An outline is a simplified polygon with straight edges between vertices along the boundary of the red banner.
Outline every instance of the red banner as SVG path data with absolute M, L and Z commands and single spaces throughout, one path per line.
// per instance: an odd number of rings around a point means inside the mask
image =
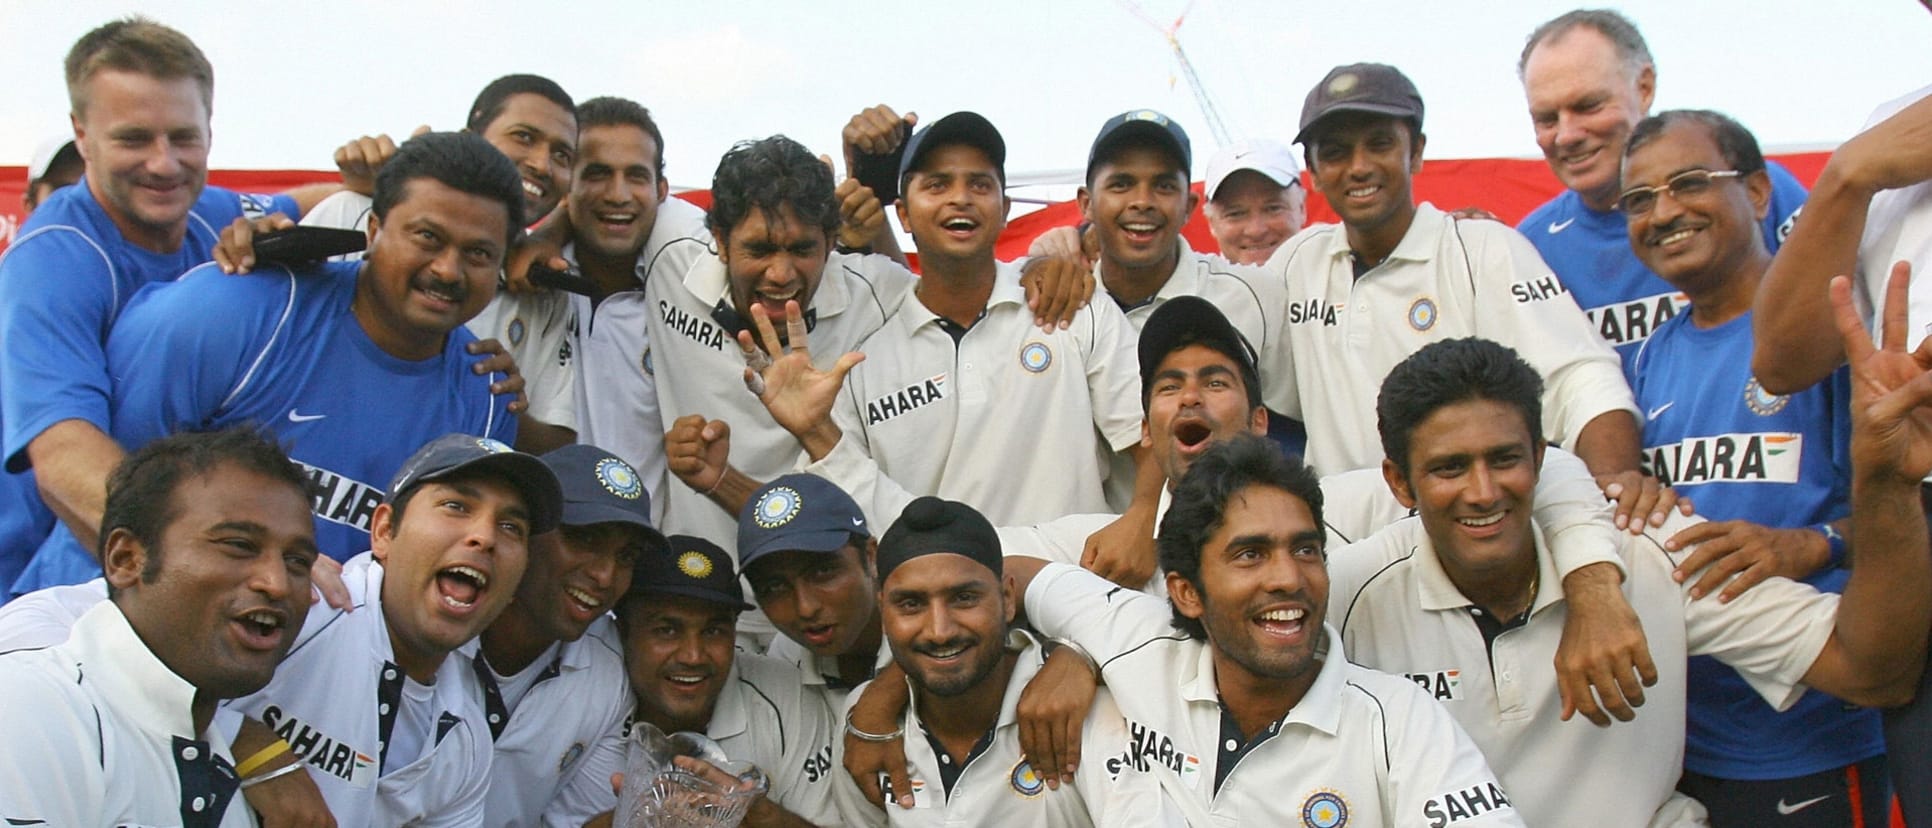
M 1427 160 L 1414 182 L 1415 197 L 1447 210 L 1479 206 L 1512 225 L 1562 189 L 1541 159 Z M 999 259 L 1009 260 L 1023 255 L 1033 238 L 1049 228 L 1077 224 L 1081 216 L 1073 201 L 1054 204 L 1011 220 L 996 249 Z M 337 180 L 334 172 L 299 170 L 217 170 L 210 173 L 211 183 L 244 192 L 275 193 L 306 183 Z M 23 218 L 24 167 L 0 165 L 0 251 L 12 241 Z M 1830 155 L 1827 151 L 1771 155 L 1809 187 Z M 1199 209 L 1184 227 L 1182 232 L 1196 250 L 1218 251 Z M 1307 211 L 1309 223 L 1337 221 L 1337 217 L 1317 193 L 1311 191 Z M 709 206 L 709 191 L 689 191 L 677 195 L 700 206 Z

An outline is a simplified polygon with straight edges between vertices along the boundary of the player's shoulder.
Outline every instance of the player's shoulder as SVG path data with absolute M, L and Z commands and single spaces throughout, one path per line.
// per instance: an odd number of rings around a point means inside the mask
M 1566 217 L 1572 215 L 1578 202 L 1574 192 L 1566 190 L 1530 211 L 1516 226 L 1517 231 L 1527 233 L 1529 229 L 1546 225 L 1552 222 L 1560 222 Z
M 740 650 L 734 654 L 737 681 L 771 697 L 799 697 L 803 690 L 803 675 L 796 664 L 783 658 Z
M 613 618 L 607 614 L 594 620 L 581 638 L 566 645 L 574 648 L 570 656 L 600 673 L 607 673 L 613 670 L 619 675 L 623 675 L 625 667 L 622 635 Z
M 1325 669 L 1340 669 L 1340 701 L 1344 716 L 1367 717 L 1389 723 L 1396 727 L 1418 714 L 1426 718 L 1449 717 L 1449 712 L 1411 680 L 1354 663 L 1342 657 L 1339 662 L 1325 665 Z M 1338 657 L 1331 653 L 1331 663 Z

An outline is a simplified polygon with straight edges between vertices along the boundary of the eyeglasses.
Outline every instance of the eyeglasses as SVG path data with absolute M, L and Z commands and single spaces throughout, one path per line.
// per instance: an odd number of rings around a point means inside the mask
M 1621 211 L 1629 215 L 1647 215 L 1655 206 L 1658 193 L 1667 190 L 1673 199 L 1679 201 L 1705 193 L 1716 179 L 1733 178 L 1743 175 L 1741 171 L 1731 170 L 1725 171 L 1687 170 L 1668 179 L 1662 187 L 1639 186 L 1626 190 L 1618 197 L 1617 205 Z

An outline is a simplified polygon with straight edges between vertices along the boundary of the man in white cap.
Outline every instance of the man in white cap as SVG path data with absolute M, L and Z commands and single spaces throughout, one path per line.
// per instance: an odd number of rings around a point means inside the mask
M 85 168 L 70 132 L 65 132 L 39 145 L 27 170 L 27 186 L 23 194 L 24 218 L 56 190 L 77 182 L 83 177 Z
M 1249 139 L 1224 148 L 1208 161 L 1205 182 L 1206 205 L 1204 210 L 1210 231 L 1219 245 L 1223 256 L 1236 264 L 1263 265 L 1276 249 L 1305 225 L 1306 191 L 1300 180 L 1301 168 L 1288 146 L 1269 139 Z

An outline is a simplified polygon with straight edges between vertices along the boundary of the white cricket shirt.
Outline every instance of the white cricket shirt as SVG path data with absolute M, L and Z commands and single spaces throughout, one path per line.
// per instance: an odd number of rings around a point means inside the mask
M 583 637 L 573 642 L 558 642 L 514 678 L 536 673 L 536 681 L 515 701 L 489 692 L 496 678 L 478 673 L 486 722 L 495 734 L 484 824 L 491 826 L 580 826 L 596 815 L 614 808 L 617 801 L 610 784 L 610 774 L 624 770 L 626 745 L 624 726 L 632 707 L 621 642 L 613 621 L 607 614 L 595 620 Z M 479 649 L 471 665 L 489 670 Z

